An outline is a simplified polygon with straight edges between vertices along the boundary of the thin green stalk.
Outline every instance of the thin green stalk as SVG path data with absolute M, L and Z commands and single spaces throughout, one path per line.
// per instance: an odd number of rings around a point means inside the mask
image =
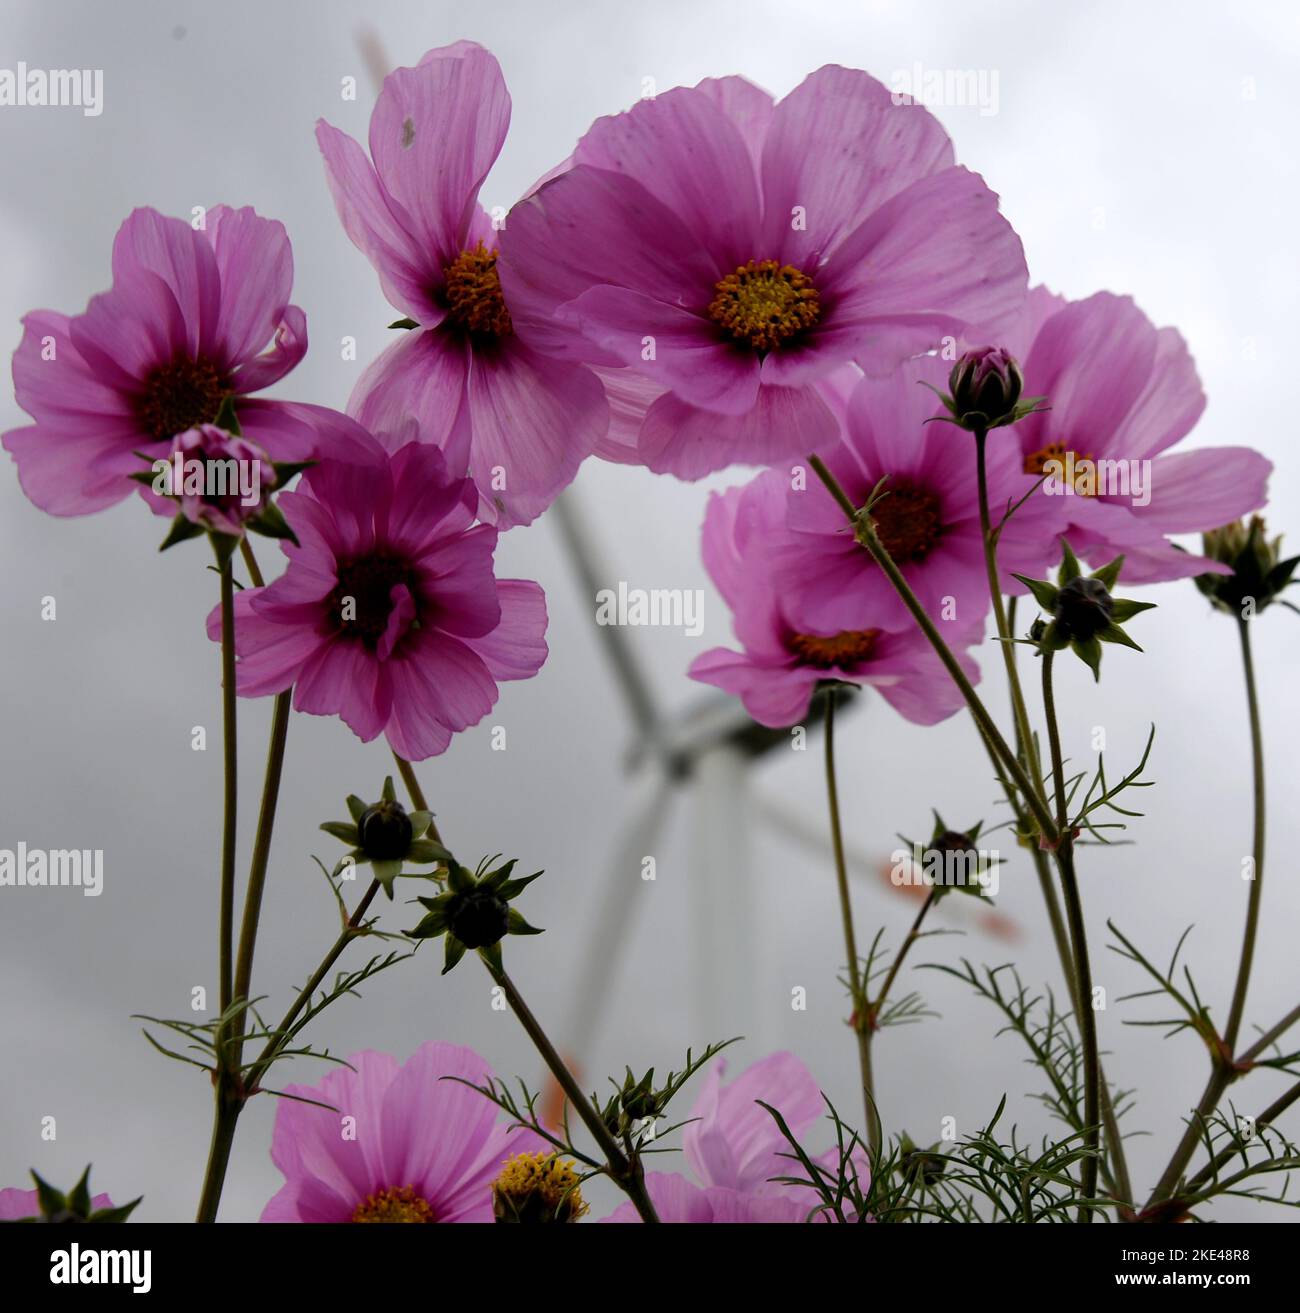
M 1056 853 L 1071 936 L 1078 994 L 1076 1012 L 1079 1020 L 1084 1062 L 1084 1144 L 1092 1153 L 1083 1159 L 1081 1190 L 1086 1199 L 1095 1198 L 1098 1166 L 1100 1071 L 1095 1011 L 1092 1005 L 1092 976 L 1080 895 L 1073 862 L 1073 838 L 1068 828 L 1067 802 L 1062 753 L 1052 685 L 1053 653 L 1049 650 L 1042 654 L 1042 693 L 1049 740 L 1056 802 L 1056 823 L 1062 836 Z M 1080 1221 L 1092 1221 L 1092 1209 L 1080 1208 Z
M 644 1223 L 658 1223 L 659 1219 L 646 1189 L 639 1159 L 624 1153 L 574 1078 L 505 970 L 498 971 L 480 955 L 480 959 L 503 992 L 508 1003 L 564 1093 L 595 1140 L 605 1158 L 611 1177 L 630 1198 Z
M 985 563 L 994 618 L 1007 676 L 1016 728 L 1030 779 L 1036 781 L 1042 778 L 1027 709 L 1011 639 L 1012 635 L 1005 608 L 996 556 L 997 532 L 992 529 L 988 495 L 986 461 L 987 433 L 981 429 L 974 432 L 976 445 L 978 497 Z
M 639 1160 L 624 1153 L 577 1082 L 505 970 L 499 971 L 479 953 L 485 968 L 502 990 L 508 1003 L 559 1085 L 597 1143 L 605 1157 L 611 1178 L 630 1198 L 643 1222 L 658 1223 L 659 1219 L 645 1187 Z M 430 810 L 411 763 L 394 752 L 394 758 L 414 807 L 418 810 Z M 436 825 L 431 822 L 429 834 L 440 842 Z
M 911 927 L 896 955 L 879 992 L 870 1005 L 870 1013 L 873 1019 L 878 1016 L 902 966 L 904 960 L 913 945 L 920 936 L 922 924 L 937 900 L 940 889 L 936 887 L 931 889 L 913 922 Z
M 853 1011 L 851 1024 L 856 1037 L 864 1108 L 864 1127 L 870 1156 L 873 1162 L 879 1158 L 882 1141 L 882 1130 L 876 1105 L 870 1045 L 871 1009 L 864 989 L 856 940 L 842 834 L 836 774 L 834 736 L 837 690 L 833 686 L 827 690 L 826 712 L 824 729 L 825 769 L 831 835 Z
M 1247 697 L 1251 741 L 1254 797 L 1253 816 L 1253 877 L 1248 898 L 1247 916 L 1237 976 L 1223 1039 L 1228 1054 L 1234 1053 L 1241 1024 L 1253 962 L 1261 904 L 1265 840 L 1265 784 L 1262 730 L 1250 636 L 1250 621 L 1239 617 L 1238 624 Z
M 246 1086 L 250 1095 L 256 1092 L 258 1082 L 276 1059 L 285 1041 L 285 1034 L 325 979 L 326 975 L 352 940 L 359 936 L 363 919 L 381 886 L 378 880 L 372 880 L 357 907 L 309 980 L 272 1033 L 273 1038 L 269 1040 L 246 1074 Z
M 1248 620 L 1238 618 L 1251 738 L 1254 792 L 1252 856 L 1255 874 L 1248 899 L 1247 917 L 1236 981 L 1220 1052 L 1212 1054 L 1212 1069 L 1203 1093 L 1148 1203 L 1149 1208 L 1172 1197 L 1201 1139 L 1206 1122 L 1241 1069 L 1233 1057 L 1240 1028 L 1253 961 L 1261 899 L 1265 843 L 1265 783 L 1262 732 Z M 1298 1008 L 1242 1055 L 1244 1061 L 1251 1061 L 1300 1016 Z
M 881 568 L 933 648 L 968 705 L 982 732 L 997 753 L 1016 786 L 1025 799 L 1042 833 L 1051 845 L 1056 845 L 1059 835 L 1053 816 L 1037 789 L 1033 787 L 1016 755 L 1009 747 L 954 655 L 918 600 L 878 536 L 869 516 L 860 514 L 819 456 L 811 455 L 809 463 L 845 513 L 854 529 L 858 539 Z
M 230 1006 L 233 976 L 233 937 L 237 844 L 237 732 L 234 618 L 233 560 L 228 556 L 220 565 L 221 644 L 223 726 L 223 767 L 224 783 L 219 922 L 219 1013 L 224 1014 Z

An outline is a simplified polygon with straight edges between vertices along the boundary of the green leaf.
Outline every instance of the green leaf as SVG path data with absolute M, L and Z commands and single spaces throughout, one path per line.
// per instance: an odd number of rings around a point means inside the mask
M 447 918 L 444 910 L 435 910 L 428 913 L 417 925 L 414 929 L 404 932 L 408 937 L 413 939 L 436 938 L 447 930 Z
M 451 854 L 440 844 L 430 839 L 415 839 L 410 844 L 407 859 L 412 862 L 418 864 L 445 862 L 451 858 Z
M 456 893 L 466 893 L 474 887 L 473 877 L 453 859 L 447 862 L 448 870 L 448 882 L 450 890 Z
M 1095 680 L 1099 683 L 1100 677 L 1100 665 L 1102 654 L 1101 644 L 1095 636 L 1087 640 L 1074 640 L 1070 645 L 1075 654 L 1093 671 Z
M 297 545 L 298 541 L 293 531 L 285 519 L 280 509 L 274 502 L 268 501 L 258 513 L 246 521 L 246 528 L 268 538 L 288 540 Z
M 237 437 L 243 435 L 235 411 L 235 399 L 233 393 L 226 393 L 223 398 L 215 420 L 213 421 L 214 425 Z
M 505 882 L 497 891 L 502 898 L 509 901 L 516 897 L 525 888 L 543 873 L 539 871 L 530 875 Z
M 97 1223 L 125 1223 L 133 1212 L 143 1200 L 143 1195 L 125 1204 L 120 1206 L 98 1210 L 91 1214 L 90 1221 Z
M 503 971 L 502 953 L 500 941 L 484 946 L 479 949 L 480 955 L 497 974 Z
M 1096 636 L 1099 641 L 1120 644 L 1140 652 L 1143 650 L 1119 625 L 1112 623 L 1105 628 L 1100 630 Z
M 1062 586 L 1080 576 L 1082 572 L 1079 562 L 1067 540 L 1062 539 L 1063 559 L 1058 575 L 1058 583 Z
M 393 896 L 393 882 L 401 873 L 402 864 L 400 860 L 374 860 L 373 865 L 374 878 L 378 880 L 391 900 Z
M 499 868 L 483 878 L 480 882 L 480 886 L 487 890 L 498 891 L 507 883 L 510 874 L 518 860 L 512 858 Z
M 312 461 L 302 461 L 300 462 L 273 462 L 272 467 L 275 473 L 277 489 L 282 489 L 286 484 L 300 473 L 314 466 L 318 462 Z
M 366 811 L 368 806 L 365 802 L 355 795 L 348 795 L 347 800 L 347 804 L 350 814 L 355 822 L 360 822 L 362 816 Z
M 441 973 L 444 975 L 451 971 L 457 964 L 466 951 L 464 943 L 449 933 L 446 938 L 446 946 L 444 966 Z
M 419 838 L 425 833 L 432 822 L 433 816 L 431 812 L 426 810 L 415 810 L 408 813 L 408 818 L 411 822 L 413 836 Z
M 91 1168 L 88 1164 L 80 1179 L 68 1196 L 68 1207 L 75 1215 L 88 1218 L 92 1210 L 92 1199 L 88 1184 L 88 1180 Z
M 396 802 L 396 793 L 392 777 L 386 776 L 383 787 L 381 796 L 383 801 L 392 802 Z
M 359 844 L 359 833 L 356 825 L 332 821 L 323 823 L 318 827 L 326 833 L 354 847 Z
M 233 556 L 238 547 L 241 540 L 240 535 L 225 534 L 213 531 L 209 535 L 218 564 L 224 566 Z
M 66 1208 L 66 1199 L 62 1192 L 57 1190 L 42 1178 L 32 1169 L 31 1174 L 37 1190 L 39 1207 L 43 1215 L 50 1216 Z
M 1058 625 L 1053 620 L 1047 627 L 1040 642 L 1041 648 L 1045 651 L 1059 652 L 1069 646 L 1069 640 L 1061 635 Z
M 1141 602 L 1130 599 L 1117 599 L 1113 599 L 1112 619 L 1116 624 L 1121 624 L 1143 611 L 1155 608 L 1157 604 L 1148 602 Z
M 507 933 L 513 935 L 535 935 L 545 932 L 541 929 L 529 925 L 521 913 L 512 907 L 508 913 L 508 926 Z
M 180 543 L 201 535 L 207 531 L 203 526 L 190 520 L 178 512 L 173 518 L 168 533 L 159 547 L 159 551 L 165 551 Z
M 404 329 L 409 330 L 419 328 L 418 322 L 408 317 L 403 317 L 387 325 L 391 329 Z
M 1049 614 L 1054 613 L 1058 602 L 1059 589 L 1047 581 L 1037 580 L 1017 574 L 1012 576 L 1028 588 L 1041 609 Z
M 1113 591 L 1118 580 L 1126 557 L 1122 554 L 1093 573 L 1092 577 L 1101 581 L 1109 592 Z

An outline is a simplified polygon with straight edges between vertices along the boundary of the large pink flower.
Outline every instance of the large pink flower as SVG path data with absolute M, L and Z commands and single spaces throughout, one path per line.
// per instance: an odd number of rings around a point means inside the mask
M 999 339 L 1022 360 L 1027 395 L 1044 395 L 1049 408 L 989 437 L 990 448 L 1019 439 L 1018 459 L 1035 474 L 1054 459 L 1075 479 L 1052 478 L 1043 485 L 1069 523 L 1068 539 L 1076 552 L 1096 567 L 1124 553 L 1123 579 L 1131 583 L 1148 583 L 1228 570 L 1210 559 L 1178 550 L 1165 535 L 1211 530 L 1263 506 L 1272 464 L 1258 452 L 1244 447 L 1217 447 L 1170 454 L 1168 450 L 1189 433 L 1205 408 L 1205 397 L 1186 342 L 1174 328 L 1157 328 L 1130 298 L 1102 292 L 1073 304 L 1038 286 L 1027 300 L 1019 322 Z M 1104 481 L 1089 487 L 1084 462 L 1116 462 Z
M 4 433 L 3 445 L 17 461 L 21 486 L 37 507 L 57 515 L 82 515 L 113 505 L 138 487 L 128 476 L 148 468 L 146 461 L 169 454 L 174 436 L 215 419 L 226 394 L 234 394 L 242 432 L 276 460 L 306 460 L 316 444 L 307 409 L 248 398 L 281 378 L 300 361 L 307 348 L 305 315 L 289 302 L 293 273 L 292 251 L 283 226 L 245 209 L 208 209 L 201 229 L 149 209 L 136 209 L 118 230 L 112 252 L 112 289 L 93 298 L 84 313 L 71 317 L 43 309 L 24 317 L 24 336 L 12 360 L 16 399 L 36 423 Z
M 313 714 L 338 715 L 366 742 L 384 733 L 395 752 L 416 761 L 445 751 L 453 734 L 481 721 L 498 699 L 498 682 L 532 677 L 546 660 L 546 607 L 541 587 L 530 581 L 496 579 L 492 568 L 498 530 L 472 521 L 477 498 L 471 481 L 450 476 L 442 453 L 432 445 L 410 440 L 392 453 L 340 415 L 354 445 L 345 454 L 340 434 L 333 439 L 336 455 L 309 468 L 298 491 L 282 494 L 277 501 L 299 542 L 282 544 L 290 564 L 282 577 L 266 586 L 237 594 L 235 635 L 239 692 L 248 697 L 280 692 L 293 685 L 295 709 Z M 219 609 L 208 620 L 209 636 L 220 639 Z
M 855 505 L 862 506 L 881 478 L 888 493 L 873 511 L 879 536 L 931 618 L 966 625 L 983 619 L 990 605 L 979 510 L 975 445 L 971 435 L 944 422 L 926 422 L 945 413 L 927 384 L 943 387 L 949 366 L 940 356 L 927 356 L 900 366 L 888 380 L 862 379 L 845 402 L 842 441 L 823 453 L 830 469 Z M 777 573 L 792 623 L 822 628 L 848 628 L 865 614 L 887 629 L 909 629 L 915 625 L 893 586 L 854 536 L 842 509 L 813 476 L 786 494 L 788 534 L 779 539 Z M 1067 522 L 1061 499 L 1047 498 L 1023 470 L 1015 448 L 996 430 L 988 442 L 986 463 L 992 524 L 998 525 L 1010 506 L 1027 498 L 1004 524 L 998 545 L 1003 588 L 1023 593 L 1011 572 L 1040 577 L 1060 560 L 1059 536 Z
M 588 369 L 537 353 L 549 331 L 504 297 L 496 268 L 497 230 L 478 201 L 479 189 L 502 147 L 510 117 L 510 100 L 495 57 L 475 43 L 460 42 L 427 53 L 416 68 L 400 68 L 387 77 L 370 121 L 369 160 L 358 143 L 323 121 L 316 128 L 332 195 L 347 234 L 375 267 L 390 303 L 419 326 L 403 335 L 368 368 L 354 392 L 349 412 L 374 432 L 396 431 L 408 416 L 418 419 L 422 439 L 444 447 L 453 472 L 469 472 L 480 493 L 480 517 L 504 528 L 531 521 L 555 499 L 605 432 L 608 414 L 601 384 Z
M 278 1102 L 271 1155 L 287 1184 L 265 1205 L 262 1222 L 315 1223 L 380 1222 L 468 1223 L 493 1221 L 491 1185 L 509 1156 L 546 1148 L 535 1133 L 499 1122 L 495 1105 L 463 1081 L 482 1086 L 493 1077 L 488 1064 L 469 1048 L 432 1041 L 421 1046 L 403 1066 L 389 1055 L 368 1050 L 349 1056 L 350 1067 L 333 1070 L 317 1086 L 287 1086 L 286 1093 L 314 1103 L 285 1099 Z
M 828 1114 L 819 1086 L 805 1065 L 790 1052 L 778 1052 L 758 1061 L 730 1083 L 722 1082 L 728 1064 L 720 1059 L 707 1074 L 683 1134 L 683 1152 L 698 1184 L 678 1174 L 651 1174 L 646 1183 L 662 1222 L 807 1222 L 821 1198 L 810 1189 L 778 1180 L 805 1174 L 791 1156 L 792 1148 L 771 1114 L 758 1101 L 777 1109 L 799 1142 Z M 638 1219 L 632 1204 L 621 1206 L 606 1222 L 633 1222 Z M 855 1155 L 862 1188 L 868 1185 L 866 1158 Z M 830 1154 L 819 1159 L 831 1171 Z
M 874 687 L 907 719 L 924 724 L 936 723 L 959 710 L 963 699 L 916 625 L 896 626 L 893 610 L 858 598 L 853 605 L 835 608 L 835 618 L 827 624 L 795 623 L 791 615 L 810 595 L 832 592 L 839 583 L 812 573 L 785 586 L 777 575 L 794 547 L 794 536 L 786 527 L 788 477 L 774 469 L 760 474 L 748 485 L 711 496 L 702 533 L 705 566 L 731 610 L 740 652 L 716 647 L 697 658 L 690 668 L 691 677 L 738 696 L 753 719 L 771 727 L 787 727 L 801 720 L 820 681 L 834 680 Z M 947 621 L 948 639 L 971 679 L 978 679 L 978 670 L 962 649 L 982 636 L 982 612 Z
M 921 106 L 895 104 L 886 88 L 862 71 L 827 65 L 779 103 L 741 78 L 712 79 L 641 102 L 628 112 L 598 120 L 580 142 L 569 167 L 512 209 L 502 237 L 501 281 L 512 310 L 569 324 L 574 334 L 557 348 L 606 369 L 624 367 L 644 382 L 639 424 L 618 423 L 618 439 L 636 443 L 632 451 L 602 447 L 602 453 L 691 479 L 737 462 L 769 464 L 816 449 L 835 438 L 835 420 L 812 384 L 849 359 L 878 374 L 975 322 L 1013 314 L 1025 294 L 1026 272 L 1021 246 L 981 178 L 953 165 L 952 145 L 937 121 Z M 622 388 L 614 409 L 630 401 Z

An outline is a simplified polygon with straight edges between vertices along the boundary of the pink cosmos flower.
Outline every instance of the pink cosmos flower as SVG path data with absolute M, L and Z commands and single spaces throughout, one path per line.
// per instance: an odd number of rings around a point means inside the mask
M 0 1221 L 14 1221 L 37 1217 L 41 1213 L 38 1191 L 34 1189 L 5 1188 L 0 1190 Z M 110 1195 L 100 1194 L 92 1197 L 91 1204 L 92 1211 L 114 1208 Z
M 263 588 L 245 589 L 236 596 L 237 690 L 246 697 L 277 693 L 294 685 L 294 708 L 315 715 L 338 715 L 366 742 L 385 732 L 392 749 L 411 761 L 445 752 L 453 734 L 480 721 L 497 701 L 499 681 L 529 678 L 539 670 L 547 655 L 545 598 L 537 583 L 494 578 L 495 528 L 473 522 L 477 498 L 471 481 L 450 476 L 442 453 L 432 445 L 410 440 L 393 452 L 340 416 L 339 425 L 351 432 L 352 450 L 320 461 L 304 473 L 299 490 L 281 494 L 276 501 L 299 542 L 281 544 L 290 564 L 282 577 Z M 209 615 L 208 633 L 216 641 L 220 638 L 219 608 Z
M 418 420 L 422 439 L 444 448 L 454 473 L 469 472 L 480 493 L 480 517 L 504 528 L 531 521 L 553 501 L 606 430 L 608 413 L 601 385 L 589 369 L 539 354 L 550 328 L 529 319 L 502 290 L 496 266 L 498 233 L 478 200 L 479 191 L 504 142 L 511 105 L 496 58 L 475 43 L 460 42 L 427 53 L 416 68 L 401 68 L 387 76 L 370 121 L 370 159 L 355 141 L 323 121 L 316 127 L 331 192 L 347 235 L 374 265 L 389 302 L 419 326 L 403 335 L 366 370 L 352 397 L 349 412 L 374 432 L 396 431 L 409 416 Z
M 990 605 L 979 512 L 975 445 L 971 435 L 944 422 L 926 422 L 945 413 L 928 385 L 944 387 L 950 365 L 937 355 L 910 361 L 885 380 L 862 379 L 847 397 L 842 442 L 823 453 L 829 468 L 855 505 L 864 505 L 877 482 L 888 475 L 887 494 L 873 511 L 879 537 L 931 617 L 964 623 L 982 620 Z M 788 535 L 782 537 L 776 570 L 792 623 L 819 628 L 847 628 L 856 616 L 869 615 L 887 630 L 915 625 L 898 594 L 864 548 L 858 544 L 842 510 L 817 480 L 809 475 L 806 485 L 786 493 Z M 1000 441 L 997 429 L 988 442 L 986 460 L 991 520 L 996 526 L 1010 506 L 1028 496 L 1003 527 L 998 556 L 1005 591 L 1024 592 L 1011 572 L 1039 577 L 1060 560 L 1058 536 L 1068 523 L 1060 499 L 1047 498 L 1023 470 L 1013 444 Z
M 769 1112 L 758 1104 L 759 1099 L 780 1111 L 791 1132 L 800 1142 L 828 1112 L 817 1084 L 805 1065 L 790 1052 L 777 1052 L 755 1063 L 729 1084 L 722 1083 L 728 1063 L 720 1059 L 709 1072 L 689 1116 L 693 1119 L 683 1132 L 683 1152 L 699 1185 L 678 1174 L 650 1174 L 646 1185 L 662 1222 L 805 1222 L 820 1200 L 812 1190 L 774 1179 L 802 1175 L 802 1169 L 790 1159 L 791 1147 Z M 638 1221 L 634 1207 L 627 1203 L 604 1221 L 621 1223 Z M 863 1187 L 867 1186 L 867 1164 L 863 1157 L 858 1166 Z M 829 1154 L 820 1160 L 830 1169 Z
M 316 1087 L 288 1085 L 287 1093 L 316 1103 L 279 1100 L 270 1156 L 287 1181 L 260 1215 L 263 1222 L 314 1223 L 379 1222 L 464 1223 L 493 1222 L 491 1185 L 509 1156 L 546 1148 L 535 1133 L 498 1122 L 496 1106 L 462 1080 L 481 1086 L 493 1077 L 488 1064 L 469 1048 L 434 1041 L 421 1046 L 403 1066 L 387 1054 L 367 1050 L 349 1057 L 350 1068 L 333 1069 Z
M 55 515 L 84 515 L 118 503 L 137 487 L 127 476 L 147 468 L 147 461 L 170 454 L 174 436 L 215 419 L 226 394 L 234 394 L 238 420 L 246 436 L 278 460 L 295 461 L 310 457 L 316 436 L 302 409 L 249 397 L 285 376 L 307 351 L 306 316 L 289 302 L 293 271 L 292 251 L 283 226 L 244 209 L 219 206 L 207 211 L 202 229 L 147 209 L 136 209 L 117 231 L 112 256 L 113 286 L 93 298 L 84 313 L 71 317 L 42 309 L 28 314 L 12 366 L 16 399 L 36 423 L 4 433 L 3 446 L 15 459 L 24 493 L 40 508 Z
M 621 366 L 645 380 L 641 422 L 600 451 L 690 480 L 737 462 L 769 464 L 819 448 L 835 438 L 835 422 L 813 383 L 849 359 L 878 374 L 977 320 L 997 320 L 1019 308 L 1027 276 L 1019 238 L 997 211 L 997 199 L 979 177 L 953 165 L 952 145 L 937 121 L 919 105 L 893 103 L 889 90 L 862 71 L 827 65 L 779 102 L 741 78 L 711 79 L 643 101 L 627 112 L 598 120 L 580 142 L 568 168 L 512 209 L 502 236 L 501 284 L 514 311 L 567 324 L 574 332 L 554 349 L 604 368 Z
M 1205 397 L 1185 339 L 1173 328 L 1157 329 L 1131 299 L 1103 292 L 1073 303 L 1035 287 L 1018 322 L 1002 340 L 1022 362 L 1027 395 L 1045 395 L 1050 408 L 990 437 L 990 446 L 1017 439 L 1023 468 L 1037 475 L 1051 461 L 1060 462 L 1060 472 L 1043 485 L 1069 522 L 1069 540 L 1076 553 L 1096 567 L 1124 553 L 1123 579 L 1130 583 L 1150 583 L 1228 569 L 1220 564 L 1174 548 L 1165 535 L 1206 530 L 1237 519 L 1265 504 L 1271 463 L 1256 451 L 1243 447 L 1206 448 L 1171 454 L 1168 450 L 1189 433 L 1204 409 Z M 1103 477 L 1088 484 L 1090 465 Z
M 788 557 L 794 536 L 785 528 L 787 475 L 775 469 L 759 475 L 748 485 L 711 496 L 702 535 L 705 567 L 730 608 L 741 652 L 717 647 L 697 657 L 689 675 L 739 697 L 754 720 L 773 728 L 794 725 L 804 716 L 820 681 L 835 680 L 874 687 L 907 719 L 923 724 L 934 724 L 959 710 L 963 700 L 922 634 L 910 621 L 906 628 L 888 628 L 895 618 L 890 608 L 873 608 L 869 602 L 835 607 L 835 620 L 823 625 L 792 622 L 793 611 L 807 597 L 839 586 L 839 580 L 825 580 L 814 571 L 784 587 L 777 576 L 781 562 Z M 982 636 L 981 613 L 950 624 L 949 640 L 971 679 L 978 679 L 978 670 L 961 649 Z

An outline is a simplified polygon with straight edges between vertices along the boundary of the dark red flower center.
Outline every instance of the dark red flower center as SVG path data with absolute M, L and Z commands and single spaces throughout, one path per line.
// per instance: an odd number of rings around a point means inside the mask
M 464 331 L 472 334 L 493 337 L 510 336 L 513 331 L 512 321 L 502 291 L 499 274 L 496 268 L 497 251 L 489 251 L 481 240 L 474 248 L 462 252 L 444 271 L 445 285 L 442 293 L 451 321 Z
M 780 264 L 774 260 L 750 261 L 715 283 L 715 294 L 708 308 L 708 316 L 735 341 L 761 352 L 769 352 L 790 344 L 817 323 L 821 311 L 820 298 L 811 278 L 794 266 Z
M 895 562 L 900 564 L 919 562 L 927 556 L 943 532 L 941 502 L 935 493 L 906 479 L 899 479 L 886 485 L 888 492 L 872 509 L 871 514 L 879 538 Z
M 795 633 L 788 638 L 788 647 L 803 663 L 819 669 L 848 668 L 869 660 L 873 655 L 881 631 L 877 629 L 843 631 L 830 637 Z
M 393 557 L 376 555 L 341 564 L 337 569 L 338 582 L 330 597 L 330 605 L 344 635 L 359 639 L 371 648 L 376 647 L 386 631 L 393 608 L 392 591 L 398 585 L 411 586 L 411 571 L 406 561 Z
M 208 360 L 181 357 L 154 369 L 146 378 L 134 401 L 135 415 L 142 429 L 154 440 L 164 441 L 195 427 L 215 420 L 229 385 L 217 367 Z

